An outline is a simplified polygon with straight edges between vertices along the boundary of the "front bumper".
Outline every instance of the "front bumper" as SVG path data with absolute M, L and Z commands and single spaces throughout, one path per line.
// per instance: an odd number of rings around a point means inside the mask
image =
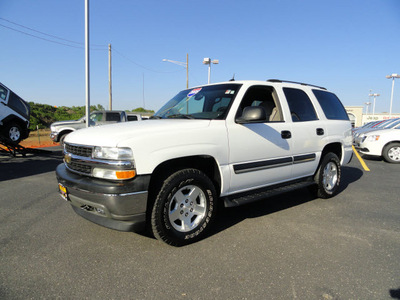
M 114 182 L 78 175 L 67 170 L 64 164 L 60 164 L 56 170 L 57 182 L 67 189 L 67 198 L 76 213 L 89 220 L 97 224 L 113 229 L 124 231 L 139 231 L 145 229 L 148 188 L 151 175 L 137 176 L 134 180 L 121 182 Z
M 58 142 L 58 134 L 60 133 L 56 132 L 51 132 L 50 135 L 51 140 L 54 142 Z

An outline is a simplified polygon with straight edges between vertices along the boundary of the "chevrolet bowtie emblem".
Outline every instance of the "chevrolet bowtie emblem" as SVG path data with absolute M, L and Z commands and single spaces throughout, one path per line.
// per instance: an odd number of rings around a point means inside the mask
M 72 155 L 68 153 L 67 155 L 66 153 L 64 159 L 66 163 L 70 164 L 72 159 L 71 156 Z

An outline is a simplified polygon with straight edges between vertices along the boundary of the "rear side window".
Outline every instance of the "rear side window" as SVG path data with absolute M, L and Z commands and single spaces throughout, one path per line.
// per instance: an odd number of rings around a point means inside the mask
M 106 121 L 116 121 L 116 122 L 120 121 L 120 114 L 118 113 L 106 113 Z
M 286 97 L 290 110 L 293 122 L 313 121 L 318 119 L 315 110 L 311 101 L 307 94 L 303 91 L 299 89 L 291 88 L 283 88 L 284 93 Z
M 338 120 L 349 120 L 349 118 L 345 109 L 340 101 L 336 95 L 332 93 L 324 91 L 318 90 L 313 90 L 313 92 L 323 110 L 325 115 L 327 119 Z
M 138 121 L 138 117 L 135 115 L 128 115 L 127 119 L 128 117 L 128 121 Z
M 21 98 L 11 91 L 8 102 L 8 106 L 15 111 L 24 117 L 28 119 L 29 119 L 30 109 L 30 108 L 29 104 L 21 99 Z

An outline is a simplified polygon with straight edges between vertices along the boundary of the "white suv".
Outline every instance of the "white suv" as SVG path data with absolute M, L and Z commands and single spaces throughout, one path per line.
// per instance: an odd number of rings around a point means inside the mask
M 257 200 L 264 200 L 268 196 L 288 189 L 314 185 L 319 197 L 328 198 L 336 194 L 340 185 L 341 165 L 349 163 L 352 156 L 352 139 L 351 124 L 342 103 L 334 94 L 321 87 L 277 80 L 263 81 L 237 81 L 201 86 L 182 91 L 165 104 L 151 119 L 145 122 L 130 122 L 80 130 L 67 135 L 64 146 L 65 162 L 56 168 L 61 196 L 71 204 L 76 213 L 91 221 L 104 226 L 120 230 L 141 230 L 147 224 L 154 236 L 168 244 L 177 246 L 190 243 L 203 237 L 216 215 L 218 203 L 222 203 L 226 206 L 237 206 Z

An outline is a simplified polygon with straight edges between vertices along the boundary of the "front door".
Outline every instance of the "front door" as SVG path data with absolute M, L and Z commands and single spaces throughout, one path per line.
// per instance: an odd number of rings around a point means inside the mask
M 260 123 L 246 124 L 238 124 L 234 122 L 228 124 L 229 147 L 231 176 L 230 193 L 244 192 L 251 189 L 259 188 L 279 183 L 290 179 L 292 171 L 292 141 L 290 135 L 291 122 L 288 123 L 283 120 L 282 111 L 277 95 L 273 88 L 268 86 L 252 86 L 247 90 L 237 113 L 237 117 L 240 116 L 243 109 L 248 106 L 259 106 L 264 107 L 267 117 L 265 121 Z

